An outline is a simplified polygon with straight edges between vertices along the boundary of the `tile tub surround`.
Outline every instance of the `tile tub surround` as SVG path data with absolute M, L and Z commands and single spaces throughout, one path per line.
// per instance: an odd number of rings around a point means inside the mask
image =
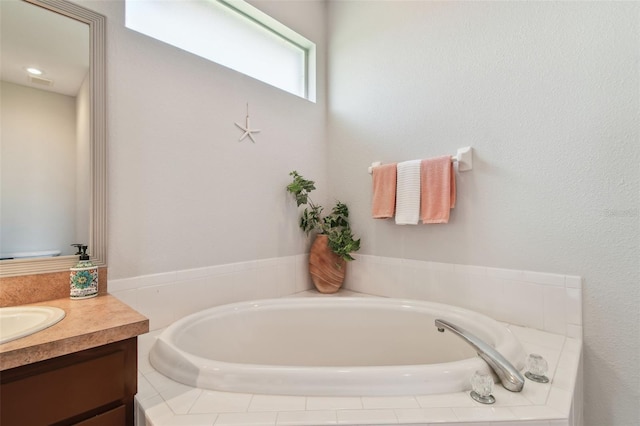
M 482 313 L 499 321 L 582 339 L 582 277 L 538 272 L 402 259 L 364 255 L 355 255 L 356 260 L 350 264 L 344 288 L 350 290 L 379 296 L 425 300 L 454 305 Z
M 255 299 L 276 298 L 297 293 L 314 287 L 307 271 L 308 255 L 291 256 L 221 265 L 124 279 L 109 280 L 109 292 L 150 319 L 150 329 L 154 330 L 165 327 L 178 319 L 195 312 L 211 307 L 236 302 Z
M 355 254 L 356 261 L 348 263 L 344 289 L 378 296 L 415 299 L 449 304 L 479 312 L 506 323 L 528 327 L 576 338 L 582 339 L 582 277 L 537 272 L 391 258 Z M 109 292 L 149 318 L 151 331 L 162 328 L 187 315 L 209 307 L 246 300 L 281 297 L 313 288 L 308 272 L 308 255 L 299 255 L 223 265 L 109 281 Z
M 202 425 L 216 426 L 227 425 L 343 425 L 404 424 L 419 425 L 446 424 L 460 426 L 582 426 L 582 401 L 581 340 L 563 335 L 507 324 L 523 345 L 526 353 L 540 353 L 549 363 L 550 384 L 539 384 L 528 380 L 522 393 L 510 393 L 497 384 L 493 393 L 497 400 L 496 405 L 486 406 L 473 401 L 466 392 L 435 395 L 414 395 L 394 397 L 315 397 L 264 395 L 220 392 L 189 387 L 167 378 L 155 370 L 148 361 L 148 353 L 161 329 L 139 337 L 139 391 L 137 397 L 137 424 L 149 426 Z M 314 291 L 302 292 L 299 296 L 329 297 L 352 296 L 360 294 L 344 290 L 336 295 L 321 295 Z

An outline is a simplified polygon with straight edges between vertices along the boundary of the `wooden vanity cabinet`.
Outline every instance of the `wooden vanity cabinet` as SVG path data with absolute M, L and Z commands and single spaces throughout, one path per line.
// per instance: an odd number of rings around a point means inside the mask
M 67 425 L 100 426 L 134 425 L 134 396 L 137 390 L 137 337 L 128 339 L 54 358 L 6 370 L 0 372 L 0 426 Z

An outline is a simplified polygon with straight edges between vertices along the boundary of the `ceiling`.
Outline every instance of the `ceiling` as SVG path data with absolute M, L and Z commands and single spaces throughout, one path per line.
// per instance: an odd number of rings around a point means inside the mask
M 20 0 L 0 0 L 0 80 L 72 96 L 76 96 L 81 85 L 89 70 L 89 25 Z M 52 81 L 50 86 L 39 83 L 31 82 L 26 70 L 27 67 L 36 67 L 44 72 L 40 78 Z

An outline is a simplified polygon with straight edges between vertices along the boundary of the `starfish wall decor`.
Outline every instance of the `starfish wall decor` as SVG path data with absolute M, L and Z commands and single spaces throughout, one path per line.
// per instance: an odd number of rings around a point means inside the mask
M 244 132 L 241 136 L 238 141 L 241 141 L 247 137 L 254 143 L 256 142 L 253 136 L 254 133 L 256 133 L 260 132 L 260 129 L 251 129 L 250 126 L 249 115 L 249 111 L 248 102 L 246 108 L 247 109 L 246 118 L 244 127 L 236 122 L 237 123 L 234 123 L 237 127 L 244 131 Z

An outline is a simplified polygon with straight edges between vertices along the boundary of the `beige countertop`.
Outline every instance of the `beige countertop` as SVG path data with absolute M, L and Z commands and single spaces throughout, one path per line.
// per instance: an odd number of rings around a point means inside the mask
M 25 306 L 51 306 L 63 309 L 67 315 L 62 321 L 46 329 L 28 336 L 5 343 L 0 345 L 0 370 L 4 370 L 95 347 L 137 336 L 149 332 L 149 320 L 116 298 L 107 294 L 90 299 L 74 300 L 67 298 L 29 304 Z

